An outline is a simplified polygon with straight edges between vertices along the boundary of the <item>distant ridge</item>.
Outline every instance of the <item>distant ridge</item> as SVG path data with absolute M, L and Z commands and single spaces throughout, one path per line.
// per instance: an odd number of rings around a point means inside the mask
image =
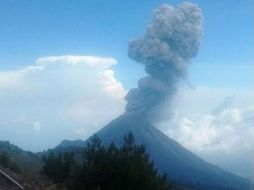
M 83 147 L 85 146 L 85 142 L 82 140 L 73 140 L 75 141 L 67 140 L 63 140 L 56 148 L 62 149 L 61 148 L 76 147 Z

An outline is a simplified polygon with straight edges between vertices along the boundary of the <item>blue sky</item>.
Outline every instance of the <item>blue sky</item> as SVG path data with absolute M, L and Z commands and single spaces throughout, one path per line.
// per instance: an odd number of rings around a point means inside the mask
M 127 55 L 127 45 L 129 40 L 141 36 L 154 8 L 163 3 L 177 4 L 182 1 L 146 1 L 142 0 L 138 1 L 131 0 L 126 2 L 113 0 L 105 1 L 101 0 L 89 1 L 78 0 L 72 1 L 62 0 L 26 1 L 10 0 L 0 2 L 0 69 L 7 69 L 20 68 L 26 65 L 30 65 L 39 57 L 54 55 L 77 54 L 111 56 L 118 60 L 119 63 L 115 68 L 117 78 L 128 88 L 132 87 L 143 72 L 143 68 L 138 66 L 129 59 Z M 203 42 L 198 57 L 194 60 L 195 64 L 192 70 L 191 79 L 195 83 L 218 85 L 249 87 L 253 84 L 253 49 L 254 45 L 253 28 L 254 19 L 253 10 L 253 2 L 249 0 L 242 1 L 236 0 L 208 1 L 199 0 L 201 1 L 192 1 L 199 5 L 203 11 L 205 19 L 204 28 L 205 28 Z M 217 81 L 218 77 L 214 78 L 215 74 L 220 76 L 220 82 Z
M 138 79 L 145 75 L 143 66 L 128 58 L 127 51 L 129 41 L 143 35 L 145 29 L 154 9 L 163 3 L 176 5 L 183 1 L 177 0 L 166 1 L 156 0 L 130 0 L 126 1 L 114 0 L 16 0 L 1 0 L 0 5 L 0 140 L 8 140 L 24 149 L 35 151 L 39 151 L 54 147 L 64 139 L 85 139 L 123 112 L 126 103 L 124 97 L 129 89 L 136 86 Z M 249 158 L 254 142 L 254 107 L 253 103 L 254 95 L 254 53 L 254 37 L 253 33 L 254 19 L 254 8 L 252 0 L 219 0 L 215 1 L 193 0 L 202 10 L 204 17 L 204 35 L 198 55 L 192 61 L 188 77 L 190 85 L 184 83 L 180 85 L 172 106 L 174 113 L 170 122 L 156 126 L 166 134 L 205 159 L 243 176 L 249 176 L 250 161 L 245 163 L 245 170 L 233 166 L 240 165 L 241 159 L 236 160 L 226 167 L 228 157 Z M 212 110 L 219 110 L 215 114 Z

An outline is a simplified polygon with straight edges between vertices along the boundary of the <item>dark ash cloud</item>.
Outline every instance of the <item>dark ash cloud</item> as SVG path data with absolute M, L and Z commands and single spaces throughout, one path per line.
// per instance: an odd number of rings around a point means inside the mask
M 127 102 L 126 112 L 135 112 L 144 116 L 151 121 L 156 121 L 163 113 L 165 109 L 165 101 L 171 99 L 176 92 L 178 82 L 185 78 L 188 66 L 192 57 L 196 56 L 200 45 L 203 29 L 203 18 L 202 13 L 198 6 L 189 2 L 185 2 L 175 7 L 165 4 L 156 9 L 143 37 L 132 41 L 129 44 L 128 53 L 129 57 L 138 62 L 143 64 L 148 75 L 147 77 L 141 78 L 138 82 L 138 88 L 131 89 L 125 98 Z

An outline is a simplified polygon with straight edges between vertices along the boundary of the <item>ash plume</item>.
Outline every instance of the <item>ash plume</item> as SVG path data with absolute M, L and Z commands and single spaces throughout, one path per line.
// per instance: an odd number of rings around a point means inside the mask
M 176 91 L 179 80 L 185 79 L 188 66 L 191 58 L 196 56 L 200 45 L 203 29 L 203 18 L 202 13 L 198 6 L 189 2 L 185 2 L 175 7 L 165 4 L 164 4 L 155 10 L 152 18 L 145 32 L 144 36 L 129 43 L 128 52 L 129 57 L 145 66 L 145 70 L 148 76 L 140 79 L 138 82 L 138 88 L 131 89 L 125 98 L 127 102 L 126 108 L 126 112 L 134 112 L 143 116 L 152 121 L 156 121 L 163 113 L 165 109 L 165 102 L 173 97 Z

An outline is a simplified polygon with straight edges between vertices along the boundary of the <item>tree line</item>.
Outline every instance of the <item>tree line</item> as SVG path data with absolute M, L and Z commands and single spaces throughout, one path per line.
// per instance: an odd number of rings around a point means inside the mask
M 44 165 L 42 169 L 42 174 L 60 187 L 71 190 L 147 190 L 168 190 L 173 189 L 173 185 L 169 181 L 165 175 L 161 175 L 154 166 L 153 162 L 149 158 L 144 146 L 135 144 L 133 133 L 129 133 L 124 136 L 124 141 L 123 146 L 118 147 L 113 143 L 106 147 L 102 145 L 101 141 L 97 135 L 92 136 L 84 149 L 83 159 L 81 163 L 76 161 L 72 152 L 60 153 L 57 154 L 52 152 L 47 156 L 43 156 Z

